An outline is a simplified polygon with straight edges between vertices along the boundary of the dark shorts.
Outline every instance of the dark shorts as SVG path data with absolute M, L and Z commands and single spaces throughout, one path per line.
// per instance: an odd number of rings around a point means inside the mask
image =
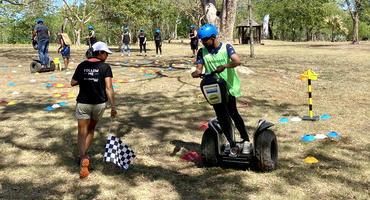
M 190 44 L 192 51 L 193 49 L 198 50 L 198 42 L 199 44 L 198 40 L 191 40 Z
M 62 58 L 68 58 L 69 60 L 70 56 L 70 52 L 69 51 L 66 55 L 62 55 Z
M 69 60 L 70 56 L 70 48 L 68 45 L 68 50 L 65 51 L 67 52 L 64 52 L 62 51 L 66 48 L 64 47 L 60 53 L 61 53 L 63 59 L 64 58 L 68 58 Z

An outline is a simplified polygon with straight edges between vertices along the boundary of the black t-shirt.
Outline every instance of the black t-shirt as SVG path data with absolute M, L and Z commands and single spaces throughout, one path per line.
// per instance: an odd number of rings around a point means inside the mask
M 49 34 L 49 30 L 47 26 L 41 23 L 35 26 L 34 30 L 37 30 L 37 35 L 38 41 L 48 40 L 50 39 Z
M 193 37 L 195 35 L 195 31 L 192 31 L 192 29 L 189 33 L 190 37 Z M 191 38 L 191 41 L 195 42 L 193 41 L 198 41 L 198 39 L 196 36 L 195 38 Z
M 124 32 L 122 35 L 123 39 L 123 43 L 125 44 L 129 44 L 130 43 L 130 39 L 131 35 L 129 32 Z
M 156 34 L 155 37 L 155 41 L 162 41 L 161 36 L 160 34 Z
M 146 35 L 144 34 L 139 34 L 138 38 L 139 38 L 140 43 L 143 44 L 146 37 Z
M 90 31 L 88 35 L 93 37 L 90 38 L 91 45 L 95 44 L 97 41 L 96 36 L 94 31 L 92 31 L 94 30 Z
M 111 67 L 107 64 L 101 61 L 97 62 L 84 61 L 78 65 L 72 79 L 78 81 L 80 90 L 78 95 L 77 102 L 81 103 L 92 104 L 98 104 L 103 103 L 109 101 L 106 93 L 106 89 L 105 78 L 108 77 L 113 77 Z

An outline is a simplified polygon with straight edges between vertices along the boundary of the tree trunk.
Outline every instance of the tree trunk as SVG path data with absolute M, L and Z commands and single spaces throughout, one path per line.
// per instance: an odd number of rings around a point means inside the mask
M 207 24 L 213 24 L 218 30 L 220 26 L 220 19 L 217 15 L 216 2 L 213 0 L 202 0 L 203 9 L 205 17 L 205 20 Z
M 236 15 L 236 10 L 238 2 L 237 0 L 224 0 L 223 3 L 221 13 L 221 18 L 220 29 L 219 29 L 222 34 L 222 37 L 224 41 L 231 43 L 233 43 L 233 37 L 234 27 Z
M 331 37 L 331 42 L 334 42 L 334 27 L 332 27 L 332 37 L 331 35 L 332 39 Z
M 345 0 L 346 3 L 348 7 L 348 9 L 350 13 L 353 23 L 353 31 L 352 44 L 359 44 L 358 27 L 359 29 L 359 19 L 360 13 L 363 8 L 362 7 L 364 6 L 365 0 L 356 0 L 354 3 L 354 7 L 353 9 L 351 3 L 349 0 Z
M 223 0 L 222 3 L 222 8 L 219 14 L 219 16 L 216 7 L 216 1 L 214 0 L 202 0 L 202 4 L 204 12 L 206 24 L 207 23 L 215 25 L 219 33 L 218 37 L 221 41 L 231 43 L 233 43 L 233 37 L 234 27 L 236 15 L 236 11 L 238 0 Z
M 68 22 L 68 18 L 66 16 L 64 19 L 63 25 L 62 23 L 61 31 L 64 33 L 66 28 L 66 26 Z
M 358 12 L 355 17 L 355 19 L 353 19 L 353 35 L 352 44 L 359 44 L 358 27 L 359 29 L 359 19 Z

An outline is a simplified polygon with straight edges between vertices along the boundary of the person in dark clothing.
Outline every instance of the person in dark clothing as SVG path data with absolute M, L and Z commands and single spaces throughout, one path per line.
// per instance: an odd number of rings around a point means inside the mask
M 162 47 L 161 49 L 162 43 L 161 32 L 160 30 L 156 30 L 154 40 L 155 38 L 156 53 L 156 57 L 162 57 Z
M 89 27 L 88 25 L 88 29 L 89 33 L 88 36 L 85 37 L 85 40 L 87 44 L 90 47 L 96 43 L 97 41 L 94 29 L 94 27 L 90 25 Z
M 240 85 L 240 81 L 235 69 L 240 63 L 240 59 L 233 48 L 230 44 L 222 43 L 216 38 L 218 32 L 214 25 L 207 24 L 198 29 L 198 37 L 205 46 L 199 50 L 197 56 L 197 66 L 195 71 L 191 75 L 195 78 L 199 76 L 205 66 L 205 72 L 218 71 L 217 77 L 224 79 L 226 81 L 229 94 L 229 101 L 225 104 L 217 104 L 213 105 L 216 115 L 222 130 L 230 143 L 228 148 L 224 149 L 236 148 L 235 142 L 231 140 L 232 126 L 231 117 L 234 122 L 236 127 L 244 143 L 242 153 L 246 154 L 250 153 L 252 149 L 244 122 L 244 121 L 238 112 L 236 104 L 236 97 L 241 96 Z
M 125 26 L 124 31 L 121 36 L 120 44 L 122 45 L 122 52 L 121 56 L 124 56 L 125 49 L 127 48 L 128 56 L 130 56 L 130 48 L 131 38 L 131 34 L 129 32 L 127 26 L 126 28 Z
M 71 81 L 71 85 L 75 86 L 79 85 L 79 93 L 77 99 L 76 110 L 75 114 L 78 122 L 78 133 L 77 142 L 81 168 L 80 173 L 80 178 L 85 178 L 89 175 L 88 166 L 91 158 L 86 154 L 93 140 L 95 128 L 97 124 L 103 115 L 106 107 L 106 102 L 109 100 L 111 107 L 111 117 L 114 118 L 117 114 L 115 106 L 114 92 L 112 84 L 112 78 L 113 76 L 111 68 L 105 61 L 107 59 L 108 55 L 113 53 L 104 42 L 97 42 L 92 46 L 93 50 L 93 57 L 79 64 L 76 69 Z
M 190 40 L 190 44 L 192 52 L 193 53 L 192 58 L 196 56 L 196 53 L 198 49 L 198 45 L 199 41 L 197 35 L 197 31 L 195 30 L 195 26 L 193 25 L 190 26 L 190 31 L 188 37 Z
M 142 50 L 144 50 L 145 56 L 147 56 L 146 49 L 146 40 L 147 42 L 145 31 L 144 33 L 144 29 L 140 29 L 140 34 L 138 35 L 138 39 L 140 47 L 140 55 L 142 55 Z
M 50 41 L 50 32 L 47 26 L 45 25 L 44 24 L 42 19 L 38 19 L 37 21 L 37 25 L 34 28 L 34 29 L 31 40 L 32 39 L 33 41 L 37 35 L 38 43 L 38 49 L 39 59 L 41 63 L 41 65 L 48 66 L 49 64 L 49 60 L 48 49 Z

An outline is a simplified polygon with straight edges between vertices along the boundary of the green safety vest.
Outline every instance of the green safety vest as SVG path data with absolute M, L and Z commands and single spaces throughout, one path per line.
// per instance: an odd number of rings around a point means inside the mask
M 231 62 L 231 60 L 228 55 L 226 47 L 227 45 L 223 42 L 222 45 L 218 53 L 213 55 L 209 53 L 209 51 L 204 46 L 202 49 L 204 64 L 206 73 L 207 72 L 211 72 L 216 70 L 218 66 L 227 64 L 227 63 Z M 216 75 L 217 77 L 222 78 L 226 81 L 227 85 L 227 87 L 231 95 L 237 97 L 241 96 L 240 85 L 240 81 L 237 75 L 235 68 L 224 68 L 226 69 L 222 72 Z

